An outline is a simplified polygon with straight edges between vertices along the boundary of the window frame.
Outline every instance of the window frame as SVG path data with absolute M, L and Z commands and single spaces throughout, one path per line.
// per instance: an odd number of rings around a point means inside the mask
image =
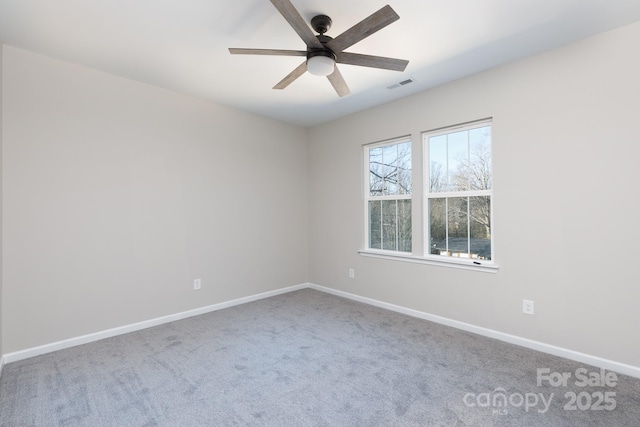
M 410 134 L 404 136 L 398 137 L 363 145 L 364 186 L 363 184 L 364 214 L 364 251 L 382 254 L 405 256 L 409 256 L 413 254 L 413 237 L 411 240 L 412 244 L 411 251 L 371 248 L 370 245 L 370 231 L 369 202 L 374 201 L 378 201 L 393 200 L 397 201 L 402 200 L 410 200 L 412 208 L 414 204 L 413 189 L 414 185 L 413 156 L 413 141 Z M 370 177 L 370 152 L 372 149 L 395 145 L 403 143 L 408 143 L 411 151 L 411 191 L 407 194 L 395 194 L 389 195 L 371 196 Z M 413 215 L 412 217 L 412 226 L 413 224 Z
M 493 118 L 488 118 L 479 120 L 421 132 L 423 161 L 423 201 L 422 205 L 423 219 L 423 239 L 424 243 L 423 254 L 425 258 L 437 260 L 456 258 L 456 257 L 432 254 L 430 252 L 431 231 L 430 222 L 429 199 L 444 199 L 468 197 L 490 197 L 489 219 L 491 226 L 490 234 L 491 254 L 490 259 L 457 258 L 458 260 L 476 265 L 495 265 L 494 220 L 494 197 L 493 166 Z M 488 126 L 491 130 L 490 152 L 491 174 L 491 188 L 483 190 L 469 190 L 430 192 L 431 161 L 430 161 L 429 138 L 482 128 Z

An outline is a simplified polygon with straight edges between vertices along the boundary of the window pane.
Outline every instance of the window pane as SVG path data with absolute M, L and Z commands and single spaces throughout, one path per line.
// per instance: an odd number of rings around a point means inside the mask
M 411 200 L 398 200 L 398 251 L 408 252 L 412 252 L 412 233 L 411 210 Z
M 397 250 L 397 200 L 384 200 L 382 203 L 382 249 L 389 250 Z
M 468 131 L 450 133 L 448 136 L 448 154 L 449 176 L 449 187 L 450 191 L 465 191 L 469 188 L 468 157 L 469 148 L 468 143 Z
M 468 198 L 464 197 L 457 197 L 455 198 L 448 198 L 448 249 L 451 256 L 462 257 L 468 257 L 469 250 L 468 245 L 468 216 L 467 212 L 468 202 Z
M 488 196 L 470 197 L 470 229 L 471 233 L 470 240 L 471 251 L 472 257 L 489 260 L 491 259 L 491 236 L 490 205 L 491 199 Z
M 446 187 L 447 177 L 447 138 L 445 134 L 440 136 L 429 138 L 429 179 L 429 192 L 438 192 L 447 191 Z
M 375 249 L 382 249 L 381 219 L 381 201 L 369 201 L 369 247 Z
M 411 194 L 412 177 L 411 152 L 411 142 L 409 141 L 404 143 L 398 144 L 398 158 L 397 162 L 398 178 L 398 194 Z
M 469 130 L 470 140 L 470 190 L 487 190 L 492 188 L 491 142 L 491 126 L 484 127 Z
M 369 150 L 369 166 L 370 172 L 369 176 L 370 186 L 370 196 L 378 196 L 382 194 L 383 185 L 382 158 L 382 148 L 374 148 Z
M 398 187 L 397 183 L 398 179 L 397 163 L 398 157 L 398 150 L 397 144 L 382 147 L 383 152 L 382 157 L 382 170 L 384 182 L 383 195 L 394 195 L 398 194 Z
M 379 249 L 393 251 L 412 252 L 412 232 L 411 201 L 410 196 L 412 189 L 412 159 L 411 155 L 412 143 L 410 139 L 394 141 L 374 148 L 364 148 L 368 163 L 369 187 L 364 193 L 367 199 L 368 247 L 372 249 Z
M 429 250 L 429 254 L 439 255 L 447 250 L 446 241 L 446 198 L 434 198 L 428 200 L 429 220 L 429 237 L 430 235 Z

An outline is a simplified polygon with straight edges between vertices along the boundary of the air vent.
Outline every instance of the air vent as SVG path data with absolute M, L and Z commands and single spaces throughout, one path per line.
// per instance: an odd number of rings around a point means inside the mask
M 408 78 L 410 79 L 407 79 L 392 85 L 387 87 L 387 88 L 391 90 L 414 82 L 415 80 L 412 78 Z

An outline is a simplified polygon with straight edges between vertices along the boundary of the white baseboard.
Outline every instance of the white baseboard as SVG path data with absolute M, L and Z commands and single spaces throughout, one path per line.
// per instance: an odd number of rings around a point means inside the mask
M 302 289 L 307 288 L 309 284 L 301 284 L 258 294 L 191 310 L 119 327 L 68 339 L 27 349 L 10 353 L 4 354 L 4 362 L 9 363 L 60 350 L 88 343 L 115 336 L 137 331 L 151 327 L 203 314 L 274 296 Z
M 612 371 L 640 379 L 640 367 L 630 365 L 594 356 L 560 347 L 524 338 L 482 327 L 423 312 L 337 290 L 309 283 L 309 288 L 389 310 L 463 330 L 542 352 Z
M 179 313 L 132 324 L 23 350 L 11 353 L 0 355 L 0 376 L 4 364 L 13 362 L 48 353 L 155 326 L 219 310 L 266 298 L 302 289 L 308 288 L 360 302 L 403 314 L 437 323 L 535 350 L 638 378 L 640 378 L 640 367 L 630 365 L 524 338 L 412 309 L 310 283 L 306 283 L 237 299 Z

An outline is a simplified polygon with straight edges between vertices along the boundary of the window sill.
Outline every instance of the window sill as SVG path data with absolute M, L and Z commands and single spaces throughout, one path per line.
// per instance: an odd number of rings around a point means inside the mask
M 497 273 L 499 269 L 498 265 L 491 263 L 484 263 L 477 261 L 473 261 L 453 259 L 449 258 L 445 259 L 441 259 L 422 257 L 413 255 L 394 252 L 367 250 L 358 251 L 360 255 L 369 257 L 423 264 L 460 269 L 479 271 L 490 273 Z

